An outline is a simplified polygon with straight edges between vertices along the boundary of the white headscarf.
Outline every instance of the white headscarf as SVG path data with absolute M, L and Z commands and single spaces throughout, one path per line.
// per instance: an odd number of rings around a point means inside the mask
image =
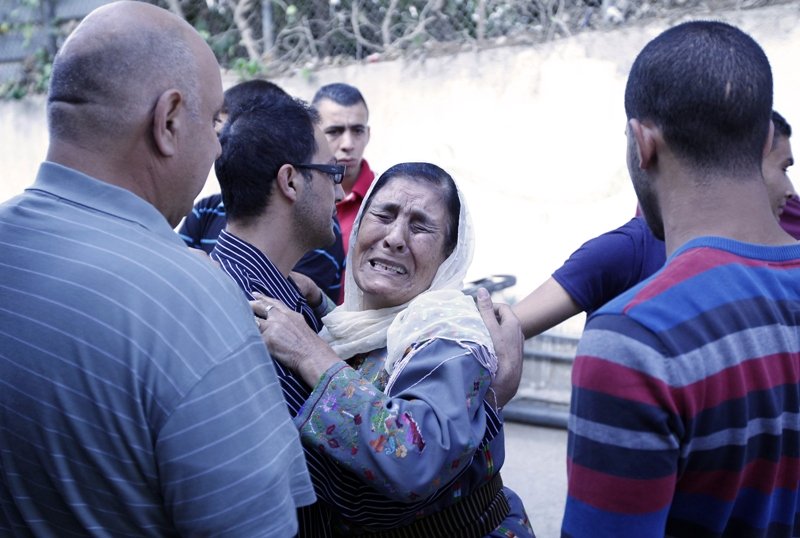
M 457 341 L 469 341 L 484 345 L 493 353 L 494 349 L 490 336 L 472 298 L 462 293 L 463 281 L 472 259 L 474 250 L 474 234 L 472 222 L 461 191 L 456 187 L 460 205 L 457 244 L 450 256 L 440 265 L 428 290 L 403 305 L 375 310 L 364 310 L 363 293 L 357 286 L 351 270 L 346 271 L 344 303 L 323 318 L 324 328 L 320 334 L 341 359 L 349 359 L 355 355 L 384 347 L 388 348 L 385 368 L 390 374 L 411 345 L 436 337 Z M 352 229 L 346 267 L 354 269 L 352 258 L 365 205 L 379 179 L 373 183 L 364 199 Z M 487 366 L 493 375 L 496 370 L 496 363 Z M 405 176 L 401 173 L 388 181 Z

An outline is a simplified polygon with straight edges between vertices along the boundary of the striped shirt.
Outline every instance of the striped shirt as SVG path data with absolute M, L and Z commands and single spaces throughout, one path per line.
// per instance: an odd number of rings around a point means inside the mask
M 283 403 L 272 362 L 261 341 L 249 309 L 234 286 L 210 264 L 191 254 L 156 208 L 129 192 L 53 163 L 43 163 L 33 188 L 0 206 L 0 240 L 4 253 L 0 266 L 0 535 L 119 536 L 215 535 L 238 536 L 291 536 L 297 530 L 295 507 L 315 501 L 297 434 Z
M 334 233 L 334 242 L 327 247 L 308 251 L 292 269 L 311 278 L 332 301 L 336 302 L 340 295 L 342 277 L 345 261 L 345 257 L 340 226 L 337 218 L 333 216 L 332 225 Z M 198 201 L 180 226 L 178 233 L 187 245 L 203 250 L 210 254 L 216 246 L 221 231 L 225 228 L 227 217 L 221 194 L 213 194 Z
M 317 332 L 321 330 L 322 324 L 300 292 L 296 284 L 282 274 L 266 255 L 252 245 L 223 229 L 218 238 L 217 244 L 211 254 L 212 259 L 218 261 L 223 269 L 236 283 L 245 294 L 249 300 L 253 300 L 253 293 L 257 292 L 280 301 L 294 311 L 302 314 L 309 326 Z
M 219 234 L 224 228 L 227 220 L 226 213 L 221 194 L 213 194 L 196 202 L 191 211 L 185 218 L 178 231 L 179 235 L 189 247 L 201 249 L 209 255 L 216 245 Z
M 673 253 L 664 269 L 599 310 L 588 322 L 573 369 L 573 388 L 568 447 L 569 492 L 563 530 L 567 536 L 753 536 L 797 536 L 800 532 L 800 254 L 800 245 L 766 247 L 720 238 L 698 238 Z
M 322 324 L 301 294 L 296 285 L 279 271 L 266 255 L 252 245 L 225 230 L 222 230 L 211 256 L 242 290 L 248 299 L 253 299 L 253 292 L 257 292 L 280 301 L 295 312 L 301 313 L 309 326 L 316 332 L 322 329 Z M 325 538 L 330 537 L 330 523 L 331 515 L 328 507 L 319 502 L 311 506 L 303 507 L 297 512 L 300 528 L 299 537 L 304 538 L 318 537 Z M 276 360 L 275 365 L 285 401 L 291 417 L 295 417 L 311 393 L 311 388 Z M 324 491 L 329 488 L 328 484 L 337 482 L 336 472 L 330 473 L 322 456 L 306 449 L 305 456 L 315 489 Z

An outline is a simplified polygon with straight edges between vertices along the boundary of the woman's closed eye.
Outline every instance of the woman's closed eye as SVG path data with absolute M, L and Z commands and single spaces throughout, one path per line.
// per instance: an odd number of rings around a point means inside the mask
M 430 224 L 422 223 L 413 223 L 410 228 L 412 232 L 420 234 L 425 233 L 434 233 L 438 231 L 436 227 Z
M 391 222 L 396 218 L 396 214 L 386 211 L 371 211 L 370 213 L 373 217 L 382 222 Z

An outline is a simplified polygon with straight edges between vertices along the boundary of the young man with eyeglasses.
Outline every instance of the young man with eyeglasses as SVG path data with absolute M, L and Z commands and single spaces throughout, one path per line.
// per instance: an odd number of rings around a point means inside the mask
M 227 222 L 220 234 L 211 255 L 240 286 L 250 300 L 258 293 L 280 300 L 297 312 L 302 313 L 309 325 L 317 331 L 321 328 L 320 317 L 307 302 L 298 286 L 296 275 L 290 277 L 293 268 L 306 252 L 331 245 L 335 239 L 334 221 L 335 205 L 343 196 L 341 184 L 346 168 L 337 164 L 322 131 L 316 126 L 318 119 L 316 112 L 301 101 L 293 99 L 287 95 L 257 102 L 231 116 L 220 133 L 221 154 L 215 163 L 215 171 L 221 187 Z M 304 290 L 308 286 L 300 281 L 300 285 Z
M 333 301 L 339 299 L 344 266 L 345 254 L 338 218 L 332 217 L 335 239 L 330 245 L 312 250 L 304 254 L 292 270 L 309 277 L 319 289 Z M 219 234 L 226 224 L 227 212 L 220 193 L 203 198 L 196 202 L 191 212 L 187 214 L 178 232 L 188 246 L 202 250 L 210 254 L 216 245 Z M 272 82 L 257 79 L 239 83 L 225 91 L 223 109 L 221 113 L 227 123 L 232 118 L 255 103 L 290 97 L 284 90 Z M 225 125 L 221 123 L 220 130 Z
M 322 297 L 317 309 L 308 304 L 301 289 L 311 285 L 310 279 L 305 284 L 291 271 L 306 252 L 329 245 L 335 238 L 333 222 L 337 202 L 343 198 L 341 184 L 345 171 L 344 165 L 337 165 L 324 135 L 317 125 L 317 113 L 305 104 L 286 95 L 256 102 L 230 116 L 220 133 L 221 154 L 215 163 L 216 175 L 220 183 L 227 221 L 210 255 L 252 301 L 256 293 L 276 299 L 303 316 L 307 324 L 318 332 L 322 327 L 320 316 L 330 304 Z M 309 396 L 311 389 L 280 365 L 275 366 L 290 416 L 295 417 L 302 404 Z M 299 535 L 304 537 L 306 528 L 324 526 L 327 519 L 318 503 L 298 509 Z M 307 464 L 314 465 L 314 456 L 306 453 Z

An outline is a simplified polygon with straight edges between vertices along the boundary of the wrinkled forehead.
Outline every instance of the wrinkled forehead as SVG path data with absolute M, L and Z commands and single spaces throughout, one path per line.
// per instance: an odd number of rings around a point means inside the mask
M 364 212 L 371 211 L 384 212 L 395 215 L 402 215 L 411 222 L 424 223 L 442 231 L 445 237 L 450 237 L 452 231 L 457 230 L 458 215 L 450 215 L 446 192 L 442 186 L 422 179 L 405 176 L 392 177 L 376 191 L 368 200 Z M 455 230 L 451 229 L 456 226 Z

